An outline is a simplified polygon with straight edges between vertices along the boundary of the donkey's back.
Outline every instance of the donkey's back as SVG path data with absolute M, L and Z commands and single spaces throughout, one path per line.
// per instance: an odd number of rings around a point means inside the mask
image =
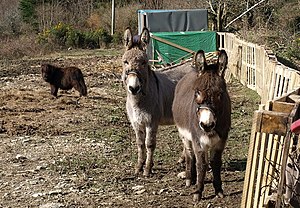
M 172 109 L 173 99 L 174 101 L 175 88 L 181 78 L 182 78 L 188 73 L 195 70 L 194 69 L 189 61 L 187 63 L 170 68 L 162 72 L 155 72 L 156 75 L 158 80 L 158 84 L 157 99 L 159 102 L 159 104 L 161 115 L 159 123 L 161 125 L 170 125 L 174 124 Z

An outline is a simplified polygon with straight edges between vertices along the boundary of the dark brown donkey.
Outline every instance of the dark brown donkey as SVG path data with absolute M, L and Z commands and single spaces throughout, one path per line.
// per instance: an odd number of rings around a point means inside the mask
M 191 72 L 184 76 L 179 82 L 176 87 L 174 100 L 172 109 L 175 123 L 184 142 L 186 157 L 186 187 L 196 182 L 196 189 L 194 193 L 194 201 L 200 201 L 204 187 L 204 182 L 206 171 L 208 167 L 208 151 L 210 148 L 210 163 L 213 173 L 213 185 L 217 196 L 223 197 L 223 191 L 220 171 L 222 162 L 221 159 L 231 125 L 231 102 L 227 90 L 226 83 L 224 77 L 224 73 L 227 66 L 227 55 L 223 49 L 219 54 L 218 63 L 207 65 L 203 51 L 198 51 L 194 57 L 194 61 L 196 66 L 197 72 Z
M 162 72 L 156 72 L 151 69 L 148 63 L 148 58 L 146 52 L 146 47 L 150 40 L 150 35 L 148 29 L 144 28 L 140 36 L 134 38 L 130 29 L 128 28 L 124 32 L 125 51 L 122 58 L 123 64 L 123 71 L 122 78 L 127 95 L 126 106 L 128 117 L 135 132 L 138 152 L 138 159 L 135 171 L 136 175 L 144 169 L 143 175 L 148 176 L 150 175 L 153 164 L 153 156 L 156 145 L 156 138 L 157 130 L 159 125 L 169 125 L 174 124 L 172 112 L 172 103 L 173 103 L 175 87 L 178 81 L 187 73 L 194 70 L 190 63 L 168 68 L 169 69 Z

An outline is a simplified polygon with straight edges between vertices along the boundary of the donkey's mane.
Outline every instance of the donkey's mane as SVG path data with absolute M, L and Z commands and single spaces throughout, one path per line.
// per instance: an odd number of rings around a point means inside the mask
M 202 90 L 208 92 L 216 92 L 220 91 L 221 92 L 225 90 L 226 90 L 226 84 L 223 78 L 219 76 L 217 71 L 215 70 L 208 70 L 201 73 L 196 80 L 195 80 L 193 89 Z

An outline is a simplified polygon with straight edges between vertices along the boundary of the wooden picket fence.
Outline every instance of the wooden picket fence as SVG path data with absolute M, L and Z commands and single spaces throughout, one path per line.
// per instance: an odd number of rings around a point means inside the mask
M 226 50 L 229 58 L 228 71 L 243 84 L 249 88 L 256 91 L 261 97 L 261 102 L 260 109 L 254 112 L 247 162 L 241 205 L 242 208 L 282 207 L 285 186 L 284 177 L 286 164 L 288 156 L 291 150 L 291 137 L 290 126 L 292 122 L 300 118 L 299 112 L 300 94 L 300 79 L 299 72 L 284 65 L 277 61 L 276 57 L 270 50 L 266 50 L 264 46 L 260 46 L 255 44 L 246 42 L 229 33 L 218 33 L 219 37 L 219 48 Z
M 252 43 L 246 42 L 238 38 L 233 33 L 218 33 L 219 37 L 219 43 L 218 44 L 220 49 L 225 49 L 228 54 L 229 60 L 229 68 L 232 75 L 249 88 L 255 90 L 261 97 L 262 103 L 266 103 L 267 101 L 276 99 L 300 87 L 300 79 L 299 72 L 296 70 L 288 67 L 278 62 L 275 55 L 270 50 L 266 50 L 264 46 L 260 46 Z

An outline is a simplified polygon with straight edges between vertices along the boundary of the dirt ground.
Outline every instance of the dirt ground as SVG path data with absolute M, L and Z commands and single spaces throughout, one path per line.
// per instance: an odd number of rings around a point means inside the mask
M 183 170 L 183 166 L 176 163 L 182 148 L 175 126 L 160 127 L 155 155 L 154 173 L 148 178 L 142 177 L 134 177 L 134 167 L 136 160 L 136 150 L 134 134 L 127 119 L 125 109 L 125 92 L 120 79 L 121 71 L 120 55 L 122 51 L 114 50 L 100 51 L 72 52 L 39 58 L 31 58 L 10 61 L 0 60 L 0 207 L 9 208 L 39 207 L 43 208 L 116 207 L 240 207 L 248 147 L 253 111 L 257 109 L 259 98 L 256 93 L 244 87 L 234 80 L 229 83 L 229 89 L 232 100 L 233 110 L 232 116 L 233 122 L 229 140 L 224 153 L 222 175 L 225 198 L 214 198 L 210 171 L 207 175 L 204 197 L 199 203 L 193 204 L 191 190 L 185 187 L 185 181 L 177 177 L 178 173 Z M 55 98 L 50 95 L 50 86 L 41 79 L 40 64 L 45 62 L 63 66 L 75 65 L 82 69 L 88 89 L 88 97 L 79 99 L 79 93 L 73 90 L 67 92 L 59 91 L 59 97 Z

